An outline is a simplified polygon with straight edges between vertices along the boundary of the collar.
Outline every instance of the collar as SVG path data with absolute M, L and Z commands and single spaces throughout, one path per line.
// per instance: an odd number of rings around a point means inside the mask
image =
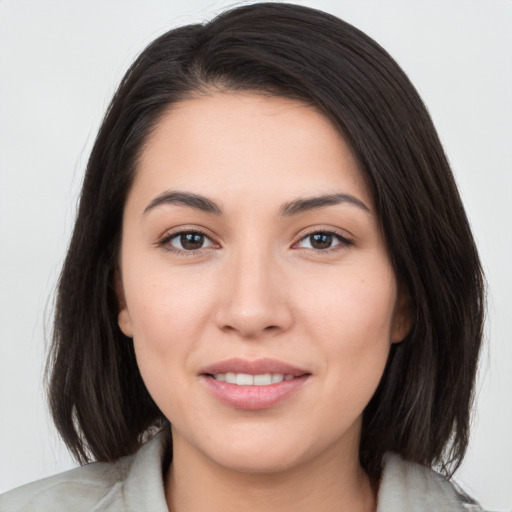
M 135 454 L 123 487 L 123 491 L 125 502 L 129 504 L 131 510 L 138 512 L 144 510 L 155 512 L 169 512 L 167 505 L 165 496 L 164 477 L 164 470 L 163 465 L 170 436 L 170 431 L 162 431 L 157 434 L 149 441 L 144 444 Z
M 405 460 L 396 453 L 389 452 L 384 455 L 382 476 L 378 496 L 377 512 L 392 512 L 396 511 L 405 512 L 461 512 L 465 510 L 457 492 L 450 482 L 430 468 Z

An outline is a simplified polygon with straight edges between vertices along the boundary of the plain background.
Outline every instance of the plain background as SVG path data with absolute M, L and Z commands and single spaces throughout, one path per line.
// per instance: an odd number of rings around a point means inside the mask
M 0 0 L 0 492 L 73 466 L 48 417 L 42 384 L 46 331 L 51 323 L 52 293 L 69 238 L 84 167 L 104 110 L 122 75 L 137 54 L 154 38 L 174 26 L 203 21 L 233 4 L 229 1 L 181 0 L 42 1 Z M 326 10 L 357 26 L 383 45 L 407 72 L 428 106 L 453 167 L 481 253 L 489 285 L 489 308 L 486 342 L 481 363 L 473 433 L 467 459 L 455 478 L 489 510 L 512 510 L 512 323 L 510 291 L 512 287 L 512 204 L 512 2 L 508 0 L 455 1 L 313 0 L 301 3 Z

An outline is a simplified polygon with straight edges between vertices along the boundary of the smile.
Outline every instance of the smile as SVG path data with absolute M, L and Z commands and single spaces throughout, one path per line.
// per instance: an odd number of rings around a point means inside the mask
M 235 409 L 250 410 L 259 410 L 268 409 L 281 404 L 288 400 L 302 389 L 303 385 L 312 377 L 311 373 L 305 369 L 299 368 L 282 361 L 271 359 L 248 360 L 239 358 L 234 358 L 209 365 L 202 369 L 199 376 L 210 395 L 225 405 Z
M 276 373 L 272 374 L 268 373 L 264 374 L 253 375 L 245 373 L 240 373 L 229 372 L 225 373 L 220 373 L 212 375 L 215 380 L 231 384 L 235 384 L 239 386 L 265 386 L 282 382 L 284 380 L 291 380 L 295 377 L 292 375 L 287 375 L 280 373 Z

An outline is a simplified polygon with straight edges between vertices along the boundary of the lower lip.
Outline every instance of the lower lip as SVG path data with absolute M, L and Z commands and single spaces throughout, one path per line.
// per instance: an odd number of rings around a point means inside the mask
M 288 380 L 284 380 L 281 382 L 263 386 L 249 385 L 244 386 L 228 383 L 224 381 L 218 381 L 208 375 L 202 375 L 201 380 L 213 394 L 217 398 L 223 403 L 236 409 L 255 410 L 268 409 L 281 403 L 292 394 L 299 390 L 309 377 L 309 373 L 295 378 Z

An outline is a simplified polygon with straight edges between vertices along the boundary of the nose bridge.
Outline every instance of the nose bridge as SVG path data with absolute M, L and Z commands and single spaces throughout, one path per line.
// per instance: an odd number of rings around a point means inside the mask
M 239 251 L 231 263 L 232 268 L 230 273 L 233 297 L 240 305 L 245 304 L 245 308 L 248 312 L 253 309 L 261 309 L 272 300 L 272 295 L 271 282 L 275 270 L 273 267 L 275 264 L 269 255 L 269 251 L 262 248 L 257 248 L 248 246 Z
M 291 315 L 287 303 L 278 260 L 270 247 L 248 241 L 234 250 L 227 263 L 224 299 L 218 318 L 221 328 L 229 330 L 235 330 L 244 337 L 256 337 L 265 332 L 282 330 L 288 328 L 291 320 Z

